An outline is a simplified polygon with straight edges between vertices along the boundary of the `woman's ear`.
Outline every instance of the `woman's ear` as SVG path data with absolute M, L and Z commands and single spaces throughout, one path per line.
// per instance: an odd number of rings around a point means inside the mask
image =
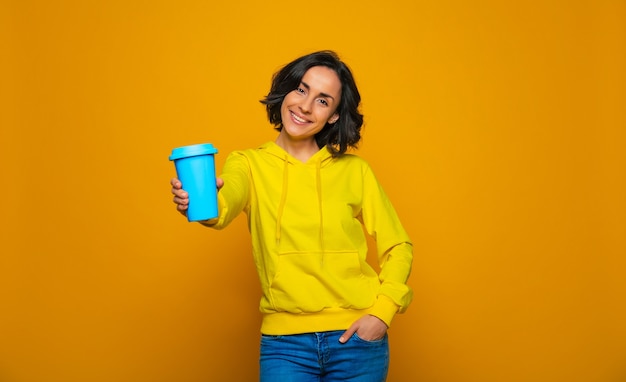
M 335 113 L 330 119 L 329 117 L 328 123 L 330 124 L 334 124 L 339 118 L 339 114 Z

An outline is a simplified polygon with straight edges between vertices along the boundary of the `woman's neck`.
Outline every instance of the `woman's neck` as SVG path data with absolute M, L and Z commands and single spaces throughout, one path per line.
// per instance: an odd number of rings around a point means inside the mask
M 279 146 L 282 148 L 293 157 L 305 163 L 314 155 L 320 150 L 314 138 L 296 141 L 285 138 L 284 134 L 279 134 L 275 142 Z

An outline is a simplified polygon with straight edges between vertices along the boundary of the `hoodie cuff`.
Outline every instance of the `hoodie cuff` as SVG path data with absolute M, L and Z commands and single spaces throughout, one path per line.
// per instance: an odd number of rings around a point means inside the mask
M 398 311 L 399 310 L 399 306 L 395 304 L 392 300 L 385 296 L 379 295 L 377 301 L 368 314 L 375 316 L 380 319 L 389 327 L 391 326 L 391 322 L 393 318 Z

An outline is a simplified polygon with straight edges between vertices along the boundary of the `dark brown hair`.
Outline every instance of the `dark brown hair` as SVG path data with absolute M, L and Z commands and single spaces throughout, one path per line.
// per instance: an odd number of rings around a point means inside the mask
M 342 88 L 340 101 L 336 111 L 339 115 L 339 119 L 333 124 L 327 123 L 324 127 L 315 137 L 317 143 L 320 148 L 326 146 L 334 157 L 342 156 L 349 148 L 356 148 L 361 137 L 360 132 L 363 122 L 363 116 L 359 110 L 361 98 L 353 76 L 348 66 L 340 60 L 337 54 L 332 51 L 319 51 L 301 57 L 286 65 L 273 76 L 270 90 L 267 96 L 260 102 L 266 106 L 269 121 L 274 125 L 276 130 L 282 130 L 281 106 L 286 95 L 297 88 L 305 74 L 311 68 L 317 66 L 328 67 L 336 72 L 340 80 Z

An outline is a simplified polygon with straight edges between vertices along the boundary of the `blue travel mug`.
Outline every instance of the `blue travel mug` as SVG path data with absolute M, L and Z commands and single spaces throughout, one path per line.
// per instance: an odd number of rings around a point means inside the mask
M 183 189 L 189 194 L 189 204 L 187 212 L 187 218 L 189 222 L 200 221 L 206 220 L 218 217 L 217 194 L 215 167 L 214 155 L 219 151 L 210 143 L 206 143 L 180 147 L 173 149 L 169 160 L 174 161 L 175 166 L 178 178 L 181 181 Z

